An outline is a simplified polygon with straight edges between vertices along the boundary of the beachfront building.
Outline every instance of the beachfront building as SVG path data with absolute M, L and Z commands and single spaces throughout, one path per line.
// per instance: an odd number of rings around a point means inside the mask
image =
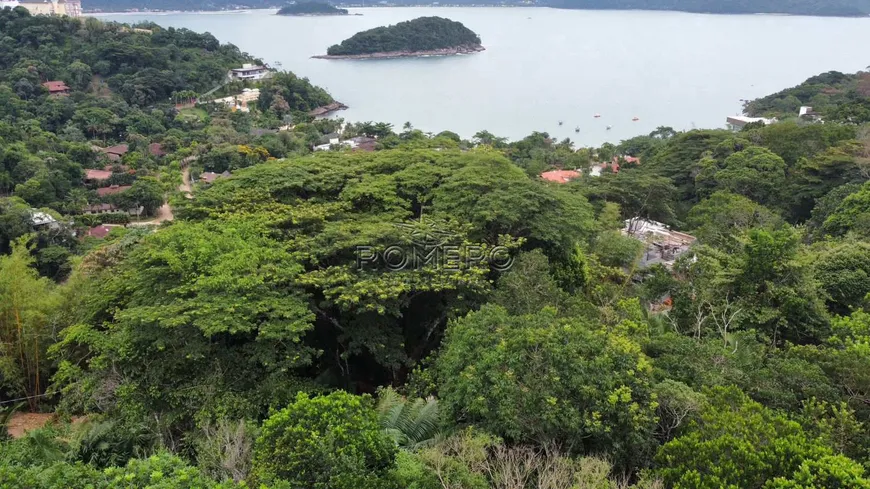
M 231 69 L 231 78 L 238 80 L 259 80 L 267 77 L 270 72 L 269 68 L 267 66 L 248 64 L 243 64 L 242 68 Z

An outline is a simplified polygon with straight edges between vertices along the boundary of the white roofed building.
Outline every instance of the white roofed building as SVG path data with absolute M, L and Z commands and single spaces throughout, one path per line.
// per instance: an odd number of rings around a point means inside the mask
M 745 126 L 750 123 L 761 122 L 768 126 L 778 121 L 773 119 L 758 117 L 736 116 L 730 116 L 726 118 L 726 123 L 731 130 L 739 131 Z
M 260 80 L 269 76 L 270 70 L 267 66 L 248 64 L 243 64 L 242 68 L 231 69 L 231 74 L 232 78 L 238 80 Z

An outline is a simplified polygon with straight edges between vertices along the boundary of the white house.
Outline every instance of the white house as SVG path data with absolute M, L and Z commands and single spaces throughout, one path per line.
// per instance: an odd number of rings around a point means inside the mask
M 772 119 L 757 117 L 735 116 L 730 116 L 726 118 L 726 123 L 730 130 L 738 131 L 748 124 L 758 122 L 763 122 L 766 126 L 777 122 L 776 118 Z
M 224 104 L 233 109 L 245 112 L 249 112 L 248 103 L 255 102 L 259 99 L 260 93 L 260 88 L 249 89 L 251 88 L 244 88 L 241 94 L 215 99 L 212 102 L 220 104 Z
M 39 211 L 35 209 L 30 210 L 31 223 L 34 227 L 38 227 L 45 226 L 52 228 L 57 227 L 57 222 L 55 218 L 45 212 Z
M 231 69 L 231 75 L 233 79 L 242 80 L 259 80 L 267 77 L 270 72 L 269 68 L 267 66 L 247 64 L 243 64 L 242 68 Z
M 802 106 L 799 111 L 799 118 L 814 121 L 821 121 L 821 115 L 817 112 L 813 110 L 813 107 L 809 106 Z
M 329 139 L 328 143 L 322 144 L 314 147 L 314 151 L 326 151 L 331 149 L 333 145 L 339 146 L 337 145 L 352 147 L 350 143 L 347 141 L 342 142 L 339 138 L 335 137 Z

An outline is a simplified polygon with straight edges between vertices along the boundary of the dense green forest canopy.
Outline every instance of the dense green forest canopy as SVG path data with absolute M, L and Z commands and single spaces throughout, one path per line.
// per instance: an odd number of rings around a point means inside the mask
M 143 206 L 146 217 L 155 213 L 175 186 L 169 181 L 180 177 L 180 160 L 201 157 L 210 169 L 227 170 L 306 148 L 323 134 L 312 125 L 305 136 L 278 138 L 274 130 L 291 120 L 306 121 L 309 110 L 334 102 L 327 92 L 290 73 L 277 73 L 261 85 L 262 116 L 256 125 L 271 132 L 259 136 L 249 115 L 213 106 L 197 109 L 190 104 L 199 94 L 224 83 L 229 70 L 246 62 L 258 62 L 232 45 L 221 45 L 212 35 L 148 24 L 131 26 L 80 19 L 30 16 L 25 9 L 0 10 L 0 127 L 0 240 L 0 252 L 9 252 L 12 241 L 35 230 L 37 266 L 47 277 L 62 278 L 70 271 L 68 259 L 80 248 L 73 234 L 62 229 L 32 229 L 30 214 L 39 208 L 60 220 L 63 215 L 75 217 L 78 226 L 94 225 L 96 217 L 83 214 L 89 208 L 110 205 L 119 210 Z M 70 93 L 53 97 L 42 84 L 48 81 L 62 82 Z M 122 225 L 132 218 L 124 212 L 113 212 L 102 221 Z M 101 149 L 123 146 L 126 153 L 112 161 Z M 85 181 L 90 169 L 105 174 L 101 182 Z M 237 83 L 231 83 L 222 90 L 241 90 Z M 270 150 L 253 151 L 262 143 Z M 116 184 L 119 190 L 107 189 Z
M 204 35 L 147 24 L 134 26 L 29 15 L 20 9 L 0 11 L 0 336 L 0 488 L 257 489 L 587 489 L 769 489 L 870 488 L 870 127 L 865 120 L 834 117 L 838 110 L 858 115 L 862 100 L 833 97 L 821 120 L 796 117 L 735 131 L 659 129 L 624 141 L 588 149 L 538 131 L 512 142 L 484 130 L 467 139 L 448 131 L 432 135 L 406 125 L 313 118 L 308 112 L 334 99 L 296 74 L 275 72 L 262 82 L 223 82 L 227 69 L 256 59 Z M 93 204 L 127 207 L 145 203 L 171 209 L 172 218 L 144 223 L 123 213 L 83 214 Z M 643 219 L 657 221 L 692 242 L 671 260 L 649 260 L 672 250 L 664 237 L 631 234 Z M 803 104 L 828 88 L 857 90 L 860 75 L 822 74 L 793 95 Z M 11 440 L 3 427 L 18 424 L 24 411 L 56 418 Z M 569 183 L 550 183 L 539 175 L 554 169 L 578 169 L 580 175 Z M 44 81 L 63 81 L 69 93 L 48 94 Z M 257 102 L 239 103 L 244 89 L 260 89 Z M 222 102 L 210 103 L 200 94 L 213 86 Z M 754 103 L 776 107 L 778 95 Z M 326 144 L 337 138 L 358 148 Z
M 459 22 L 439 17 L 422 17 L 409 21 L 402 22 L 386 27 L 380 27 L 360 32 L 336 45 L 330 46 L 327 52 L 330 55 L 350 55 L 392 52 L 405 52 L 426 51 L 457 47 L 479 46 L 481 42 L 479 36 Z
M 348 15 L 348 10 L 337 8 L 327 3 L 310 1 L 312 2 L 298 2 L 291 5 L 287 5 L 281 8 L 276 14 L 280 15 Z

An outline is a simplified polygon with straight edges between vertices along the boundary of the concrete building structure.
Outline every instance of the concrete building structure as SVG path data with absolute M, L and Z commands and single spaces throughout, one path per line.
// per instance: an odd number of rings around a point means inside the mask
M 230 73 L 232 78 L 238 80 L 259 80 L 269 76 L 270 70 L 267 66 L 248 64 L 243 64 L 242 68 L 232 69 Z
M 622 233 L 627 236 L 637 239 L 645 244 L 645 250 L 640 263 L 641 267 L 648 267 L 659 263 L 667 268 L 672 268 L 677 258 L 689 250 L 690 246 L 696 241 L 695 237 L 688 234 L 672 230 L 664 224 L 656 221 L 635 217 L 625 221 Z
M 25 8 L 33 15 L 50 15 L 76 17 L 82 17 L 82 9 L 80 0 L 17 0 L 13 1 L 5 0 L 0 0 L 0 8 L 21 6 Z

